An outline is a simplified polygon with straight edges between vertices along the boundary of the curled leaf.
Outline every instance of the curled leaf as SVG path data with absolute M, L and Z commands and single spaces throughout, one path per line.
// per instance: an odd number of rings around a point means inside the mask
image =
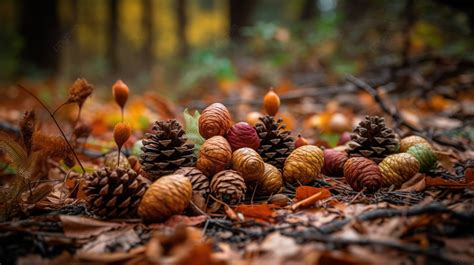
M 204 143 L 205 139 L 201 136 L 199 132 L 198 121 L 200 117 L 200 113 L 196 110 L 193 115 L 190 114 L 187 109 L 185 109 L 183 115 L 184 113 L 185 127 L 186 136 L 194 145 L 194 153 L 197 155 L 199 151 L 202 144 Z

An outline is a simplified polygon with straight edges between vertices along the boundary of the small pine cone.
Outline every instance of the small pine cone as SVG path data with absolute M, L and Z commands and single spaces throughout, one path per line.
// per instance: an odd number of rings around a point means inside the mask
M 287 195 L 281 194 L 276 194 L 272 196 L 269 202 L 272 204 L 276 205 L 280 207 L 284 207 L 288 205 L 290 201 L 290 200 Z
M 204 139 L 208 139 L 214 136 L 224 136 L 228 130 L 232 125 L 232 120 L 229 112 L 227 108 L 223 104 L 219 103 L 214 103 L 203 110 L 199 119 L 199 132 Z
M 415 175 L 420 169 L 420 165 L 416 158 L 412 155 L 407 153 L 399 153 L 393 155 L 387 156 L 379 165 L 380 170 L 382 174 L 382 185 L 386 187 L 393 185 L 397 187 L 401 186 L 405 182 Z
M 212 194 L 217 198 L 227 203 L 236 204 L 243 200 L 247 189 L 243 178 L 238 171 L 230 170 L 224 170 L 214 175 L 211 181 L 211 186 L 210 186 Z
M 382 177 L 381 172 L 377 164 L 373 161 L 369 159 L 362 157 L 354 157 L 347 160 L 343 167 L 343 172 L 346 180 L 351 187 L 356 191 L 360 191 L 365 188 L 366 192 L 374 192 L 381 188 L 382 182 Z
M 424 138 L 419 136 L 413 135 L 414 136 L 410 136 L 403 138 L 400 142 L 400 152 L 407 152 L 408 149 L 413 146 L 419 144 L 425 144 L 431 147 L 431 144 Z
M 340 177 L 344 176 L 344 172 L 343 171 L 344 165 L 348 158 L 348 156 L 346 152 L 342 152 L 336 151 L 332 149 L 325 149 L 324 152 L 324 164 L 322 169 L 322 173 L 327 176 Z
M 118 167 L 117 166 L 124 169 L 129 169 L 132 167 L 131 166 L 127 158 L 124 153 L 121 153 L 120 156 L 120 162 L 118 162 L 118 151 L 114 151 L 109 153 L 105 156 L 104 164 L 106 168 L 107 167 L 111 169 L 115 169 Z
M 210 182 L 209 184 L 209 179 L 198 169 L 194 167 L 183 167 L 174 172 L 174 174 L 178 174 L 183 175 L 189 179 L 192 185 L 193 191 L 193 193 L 197 192 L 202 194 L 206 197 L 210 190 L 209 188 Z
M 234 151 L 240 148 L 247 147 L 257 150 L 260 145 L 260 140 L 254 127 L 245 122 L 239 122 L 232 126 L 227 133 L 226 137 L 233 150 Z
M 319 176 L 323 165 L 324 158 L 324 154 L 322 150 L 318 147 L 311 145 L 306 145 L 298 148 L 293 151 L 288 157 L 285 162 L 283 173 L 284 181 L 292 184 L 297 183 L 304 185 L 309 183 Z
M 423 144 L 418 144 L 411 146 L 407 151 L 407 153 L 412 155 L 417 159 L 420 164 L 420 172 L 427 172 L 435 167 L 437 163 L 437 158 L 435 154 L 429 145 Z
M 86 199 L 90 207 L 92 212 L 98 216 L 106 218 L 127 217 L 136 215 L 135 214 L 141 199 L 146 190 L 148 185 L 148 181 L 131 169 L 118 169 L 112 170 L 108 168 L 104 168 L 86 176 L 85 189 Z
M 283 185 L 283 180 L 281 172 L 275 167 L 271 164 L 265 163 L 265 166 L 263 175 L 259 181 L 258 182 L 258 191 L 257 189 L 258 194 L 265 195 L 269 195 L 277 193 L 282 189 Z
M 210 177 L 219 172 L 226 169 L 229 165 L 231 161 L 232 156 L 232 152 L 231 148 L 229 144 L 225 138 L 221 136 L 215 136 L 206 140 L 201 147 L 199 151 L 198 161 L 197 159 L 196 167 L 203 172 L 206 176 Z
M 233 152 L 231 164 L 232 164 L 232 169 L 239 172 L 243 177 L 246 182 L 257 181 L 261 178 L 264 172 L 264 168 L 265 168 L 263 160 L 258 153 L 254 150 L 250 148 L 245 147 L 237 150 Z
M 182 175 L 173 174 L 161 177 L 153 183 L 150 186 L 145 193 L 141 202 L 138 208 L 138 213 L 144 220 L 152 222 L 159 222 L 165 220 L 173 215 L 182 213 L 188 205 L 192 196 L 192 185 L 188 178 Z

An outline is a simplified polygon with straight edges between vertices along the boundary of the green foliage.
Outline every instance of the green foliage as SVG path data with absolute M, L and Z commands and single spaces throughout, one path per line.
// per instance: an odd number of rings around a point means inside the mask
M 323 133 L 320 135 L 320 139 L 326 141 L 331 147 L 335 147 L 336 146 L 340 136 L 338 135 L 340 134 L 332 133 Z
M 202 144 L 204 143 L 205 139 L 200 135 L 199 131 L 198 122 L 200 115 L 199 111 L 195 111 L 193 115 L 190 114 L 187 109 L 185 109 L 183 115 L 184 113 L 185 125 L 186 136 L 194 145 L 194 153 L 197 155 Z

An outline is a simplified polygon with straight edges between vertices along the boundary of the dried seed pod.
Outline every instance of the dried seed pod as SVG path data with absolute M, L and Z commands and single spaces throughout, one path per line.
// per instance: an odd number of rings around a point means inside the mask
M 285 162 L 283 172 L 284 181 L 291 183 L 299 183 L 303 185 L 307 184 L 314 180 L 320 174 L 323 164 L 324 158 L 324 154 L 322 150 L 318 147 L 310 145 L 306 145 L 296 149 L 289 155 Z
M 131 134 L 131 129 L 129 124 L 124 122 L 120 122 L 116 124 L 114 128 L 114 138 L 115 142 L 120 150 L 124 143 L 127 141 Z
M 392 185 L 398 187 L 405 182 L 415 175 L 420 169 L 420 165 L 416 158 L 412 155 L 407 153 L 398 153 L 386 157 L 379 165 L 380 170 L 382 174 L 382 185 L 388 187 Z
M 223 104 L 219 103 L 214 103 L 203 110 L 199 119 L 199 132 L 204 139 L 208 139 L 214 136 L 224 136 L 228 130 L 232 126 L 232 122 L 230 114 L 227 108 Z
M 197 168 L 203 172 L 206 176 L 210 177 L 218 172 L 223 170 L 227 168 L 231 162 L 232 156 L 232 152 L 231 148 L 229 144 L 225 138 L 221 136 L 215 136 L 206 140 L 199 151 L 199 156 L 196 165 Z
M 260 139 L 257 134 L 255 127 L 252 126 L 245 122 L 240 122 L 233 125 L 227 132 L 226 137 L 233 151 L 234 151 L 240 148 L 247 147 L 257 150 L 260 145 Z
M 342 152 L 336 151 L 332 149 L 325 149 L 324 152 L 324 164 L 322 170 L 322 172 L 324 175 L 336 177 L 341 177 L 344 175 L 343 171 L 344 165 L 348 158 L 348 156 L 346 152 Z
M 413 146 L 419 144 L 425 144 L 431 147 L 431 144 L 424 138 L 419 136 L 413 135 L 414 136 L 410 136 L 403 138 L 400 142 L 400 152 L 407 152 L 408 149 Z
M 277 193 L 282 189 L 283 185 L 283 180 L 281 172 L 275 167 L 271 164 L 265 163 L 264 172 L 262 176 L 258 182 L 258 188 L 257 192 L 262 195 L 268 195 Z
M 356 191 L 360 191 L 364 189 L 368 192 L 374 192 L 378 190 L 382 185 L 382 175 L 380 170 L 377 164 L 373 161 L 367 158 L 361 157 L 354 157 L 347 160 L 343 167 L 343 173 L 346 180 L 351 187 Z
M 87 80 L 79 78 L 71 85 L 68 98 L 66 102 L 69 103 L 77 103 L 80 109 L 82 106 L 86 99 L 92 94 L 93 90 L 94 87 L 90 84 L 89 84 Z
M 153 182 L 145 193 L 138 208 L 138 213 L 144 220 L 152 222 L 159 222 L 164 220 L 175 214 L 179 214 L 185 210 L 191 200 L 192 194 L 192 185 L 188 178 L 182 175 L 170 175 L 164 176 Z
M 296 149 L 297 148 L 301 146 L 308 145 L 308 141 L 303 137 L 299 134 L 298 133 L 298 138 L 296 139 L 294 143 Z
M 284 207 L 288 205 L 290 201 L 290 200 L 287 195 L 281 194 L 276 194 L 272 196 L 269 202 L 272 204 L 276 205 L 280 207 Z
M 274 92 L 273 88 L 270 88 L 270 89 L 264 97 L 264 101 L 263 102 L 264 108 L 268 115 L 273 116 L 275 116 L 279 109 L 280 105 L 280 99 L 278 95 Z
M 232 204 L 236 204 L 240 202 L 244 198 L 247 189 L 243 178 L 238 171 L 231 170 L 225 170 L 220 172 L 213 176 L 210 185 L 211 193 L 219 199 L 225 202 Z
M 250 148 L 245 147 L 237 150 L 233 152 L 232 157 L 232 169 L 238 171 L 242 175 L 246 182 L 257 181 L 261 178 L 264 172 L 264 161 L 256 151 Z
M 129 94 L 129 89 L 127 85 L 121 80 L 117 80 L 112 87 L 112 90 L 114 98 L 117 104 L 123 109 L 127 101 Z
M 194 167 L 183 167 L 174 172 L 174 174 L 178 174 L 183 175 L 188 178 L 191 182 L 193 189 L 193 193 L 197 192 L 202 194 L 206 196 L 209 192 L 209 179 L 198 169 Z
M 430 146 L 426 144 L 418 144 L 411 146 L 407 151 L 407 153 L 412 155 L 417 159 L 420 164 L 420 172 L 427 172 L 435 167 L 437 163 L 437 158 L 435 154 Z

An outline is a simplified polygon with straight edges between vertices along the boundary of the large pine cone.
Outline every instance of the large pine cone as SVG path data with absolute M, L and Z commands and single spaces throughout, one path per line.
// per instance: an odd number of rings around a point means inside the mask
M 261 178 L 264 172 L 264 164 L 263 160 L 258 153 L 254 150 L 250 148 L 245 147 L 237 150 L 233 152 L 231 164 L 232 164 L 232 169 L 238 171 L 244 178 L 245 182 L 257 181 Z
M 324 164 L 322 170 L 322 172 L 324 175 L 336 177 L 341 177 L 344 175 L 343 170 L 344 165 L 348 158 L 348 156 L 346 152 L 340 152 L 333 149 L 325 149 L 324 152 Z
M 259 118 L 261 122 L 257 123 L 255 127 L 258 135 L 261 141 L 260 146 L 257 151 L 266 163 L 268 163 L 276 167 L 281 170 L 283 168 L 285 160 L 294 149 L 294 139 L 290 136 L 291 132 L 285 130 L 285 125 L 281 125 L 282 119 L 275 120 L 273 116 L 265 116 Z
M 142 165 L 142 169 L 148 177 L 154 180 L 164 175 L 167 175 L 172 173 L 180 167 L 193 166 L 195 163 L 196 159 L 193 152 L 194 144 L 186 144 L 185 132 L 182 127 L 175 119 L 172 120 L 156 122 L 154 123 L 151 133 L 147 133 L 143 141 L 142 152 L 140 156 L 140 164 Z
M 225 202 L 232 204 L 236 204 L 243 200 L 245 196 L 246 190 L 246 185 L 242 176 L 237 171 L 231 170 L 224 170 L 214 175 L 211 181 L 211 191 L 214 196 L 219 199 Z
M 345 178 L 349 185 L 356 191 L 360 191 L 365 188 L 366 192 L 374 192 L 378 190 L 382 185 L 382 176 L 379 168 L 377 164 L 373 161 L 369 159 L 362 157 L 354 157 L 347 160 L 345 164 L 343 169 Z
M 85 188 L 86 198 L 92 212 L 98 216 L 106 218 L 113 218 L 134 216 L 139 205 L 140 201 L 148 186 L 148 181 L 131 169 L 118 169 L 112 170 L 108 168 L 104 168 L 86 176 Z
M 379 164 L 385 157 L 398 151 L 399 147 L 399 140 L 397 135 L 389 128 L 385 127 L 385 122 L 383 117 L 373 116 L 366 116 L 353 131 L 351 135 L 351 141 L 349 142 L 347 151 L 350 157 L 357 156 L 362 156 L 370 159 Z
M 386 157 L 379 165 L 380 170 L 383 178 L 382 181 L 383 186 L 388 187 L 395 184 L 395 187 L 398 187 L 405 182 L 415 175 L 420 169 L 420 165 L 416 158 L 412 155 L 407 153 L 398 153 Z
M 159 222 L 164 220 L 175 214 L 180 214 L 187 208 L 192 196 L 192 185 L 188 178 L 182 175 L 173 174 L 171 175 L 164 176 L 152 183 L 144 195 L 138 209 L 138 213 L 144 220 L 152 222 Z
M 224 136 L 229 128 L 232 126 L 232 120 L 229 112 L 227 108 L 223 104 L 219 103 L 214 103 L 203 110 L 199 119 L 199 132 L 204 139 L 208 139 L 214 136 Z
M 288 157 L 285 162 L 283 173 L 283 177 L 286 182 L 294 184 L 298 183 L 304 185 L 309 183 L 318 177 L 321 171 L 323 164 L 324 159 L 324 155 L 323 151 L 319 148 L 315 146 L 311 145 L 304 145 L 294 150 Z
M 227 168 L 231 161 L 232 156 L 232 152 L 231 148 L 229 144 L 225 138 L 221 136 L 215 136 L 206 140 L 201 147 L 199 151 L 199 156 L 196 165 L 197 168 L 203 172 L 206 176 L 211 177 L 218 172 L 223 170 Z
M 174 172 L 174 174 L 176 174 L 183 175 L 189 179 L 192 185 L 193 192 L 202 193 L 205 197 L 209 193 L 210 189 L 209 187 L 210 183 L 208 178 L 198 169 L 195 167 L 183 167 Z

